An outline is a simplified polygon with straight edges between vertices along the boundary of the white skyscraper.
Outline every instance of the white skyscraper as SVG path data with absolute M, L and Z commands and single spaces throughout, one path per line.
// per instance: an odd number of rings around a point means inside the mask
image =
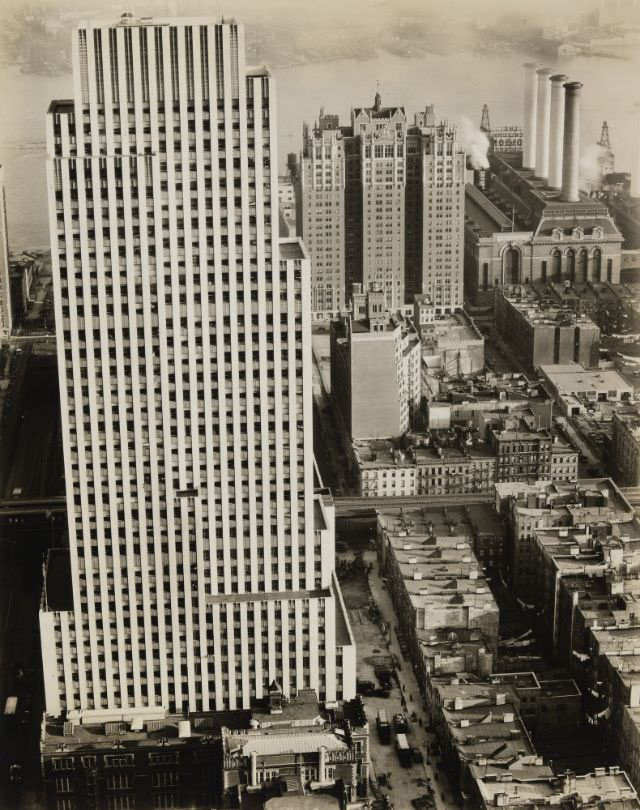
M 310 686 L 327 700 L 354 697 L 355 650 L 334 572 L 333 506 L 329 497 L 314 494 L 312 436 L 309 260 L 298 239 L 279 241 L 275 92 L 267 69 L 245 69 L 243 30 L 235 21 L 135 19 L 125 14 L 117 24 L 83 23 L 73 35 L 74 99 L 51 104 L 47 122 L 49 201 L 68 512 L 72 606 L 53 594 L 57 584 L 47 575 L 41 621 L 47 714 L 57 716 L 78 709 L 84 719 L 246 707 L 276 679 L 286 695 Z

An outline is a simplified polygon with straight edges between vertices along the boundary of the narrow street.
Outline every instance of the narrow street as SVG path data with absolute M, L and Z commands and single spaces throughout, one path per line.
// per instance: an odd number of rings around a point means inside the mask
M 387 794 L 395 810 L 413 810 L 412 800 L 429 794 L 429 784 L 433 791 L 434 806 L 439 810 L 460 810 L 437 757 L 429 753 L 429 745 L 436 740 L 436 735 L 426 730 L 427 715 L 410 660 L 403 659 L 395 630 L 397 622 L 390 596 L 379 576 L 375 550 L 370 550 L 363 553 L 364 566 L 373 565 L 367 582 L 364 574 L 362 580 L 348 580 L 341 584 L 358 650 L 357 675 L 359 679 L 376 682 L 375 669 L 380 661 L 395 654 L 402 667 L 396 672 L 403 691 L 394 685 L 388 698 L 367 696 L 365 702 L 370 728 L 370 741 L 372 777 L 380 782 L 380 776 L 385 776 L 391 788 L 382 787 L 381 792 Z M 422 752 L 423 762 L 413 764 L 407 768 L 402 767 L 395 749 L 395 734 L 390 744 L 381 744 L 376 722 L 378 710 L 385 710 L 391 724 L 396 713 L 404 713 L 410 722 L 409 744 Z M 388 648 L 378 625 L 369 619 L 364 608 L 369 598 L 373 598 L 390 630 L 391 640 Z M 353 559 L 353 552 L 340 555 L 344 559 Z M 406 702 L 406 709 L 401 705 L 403 695 Z M 415 711 L 416 720 L 410 719 Z

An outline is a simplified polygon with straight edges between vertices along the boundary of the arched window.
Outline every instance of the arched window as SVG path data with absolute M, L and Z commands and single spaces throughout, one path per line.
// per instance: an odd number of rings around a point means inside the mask
M 567 261 L 567 276 L 570 281 L 575 282 L 576 278 L 576 268 L 575 253 L 573 250 L 569 250 L 566 255 Z
M 503 255 L 503 285 L 510 285 L 519 283 L 520 277 L 520 253 L 516 248 L 508 247 Z
M 579 250 L 577 255 L 576 276 L 576 282 L 586 282 L 588 279 L 588 250 L 585 248 Z
M 560 249 L 556 249 L 552 251 L 552 280 L 557 283 L 561 282 L 562 276 L 562 255 Z
M 602 281 L 602 251 L 598 248 L 596 248 L 593 253 L 593 268 L 592 279 L 599 282 Z

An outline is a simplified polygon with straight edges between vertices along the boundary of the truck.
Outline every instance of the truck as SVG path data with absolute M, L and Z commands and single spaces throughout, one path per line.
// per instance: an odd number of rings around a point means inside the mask
M 396 735 L 396 749 L 400 763 L 405 768 L 409 768 L 412 764 L 412 751 L 405 733 L 400 733 Z
M 388 720 L 386 710 L 380 709 L 377 716 L 377 726 L 379 738 L 382 744 L 390 744 L 391 740 L 391 728 Z

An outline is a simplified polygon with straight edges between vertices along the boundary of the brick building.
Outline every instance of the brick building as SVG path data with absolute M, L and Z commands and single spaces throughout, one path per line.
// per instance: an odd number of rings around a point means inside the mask
M 497 288 L 495 296 L 495 322 L 499 331 L 528 369 L 532 370 L 544 365 L 578 362 L 587 368 L 597 366 L 600 332 L 598 326 L 585 315 L 579 315 L 570 307 L 556 304 L 547 296 L 542 295 L 531 286 L 516 285 Z
M 413 301 L 414 294 L 428 294 L 439 312 L 457 309 L 463 304 L 463 245 L 465 158 L 454 127 L 445 122 L 437 124 L 432 106 L 415 115 L 412 125 L 403 106 L 384 107 L 378 93 L 372 106 L 352 109 L 350 126 L 340 126 L 338 116 L 321 113 L 316 126 L 304 125 L 302 154 L 297 176 L 298 230 L 308 247 L 312 262 L 312 308 L 318 317 L 330 317 L 343 309 L 353 282 L 367 287 L 372 281 L 383 290 L 386 306 L 393 310 Z
M 617 482 L 623 486 L 640 486 L 640 414 L 637 408 L 633 407 L 626 412 L 622 409 L 614 411 L 612 424 L 613 428 L 611 452 L 611 470 Z

